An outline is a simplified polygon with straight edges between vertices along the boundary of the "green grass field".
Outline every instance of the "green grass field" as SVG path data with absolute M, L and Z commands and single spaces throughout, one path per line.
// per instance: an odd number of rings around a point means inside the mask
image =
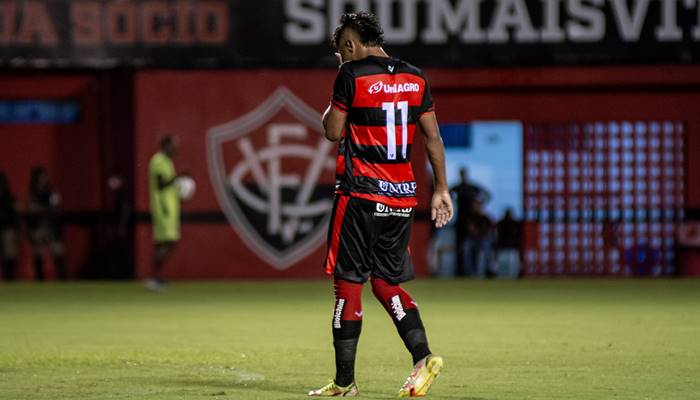
M 151 294 L 136 283 L 0 284 L 0 399 L 101 399 L 122 398 L 145 399 L 303 399 L 307 390 L 323 384 L 334 374 L 331 335 L 332 289 L 329 281 L 304 282 L 174 283 L 167 294 Z M 600 280 L 532 280 L 519 282 L 467 281 L 418 281 L 405 285 L 419 303 L 433 350 L 445 357 L 446 367 L 430 393 L 431 398 L 484 400 L 499 399 L 700 399 L 700 280 L 616 281 Z M 410 359 L 389 319 L 366 286 L 364 299 L 365 319 L 359 348 L 356 377 L 362 396 L 370 399 L 393 398 L 410 370 Z

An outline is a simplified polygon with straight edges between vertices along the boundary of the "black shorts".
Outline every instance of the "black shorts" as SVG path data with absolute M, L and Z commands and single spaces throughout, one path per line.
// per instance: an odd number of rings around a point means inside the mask
M 413 265 L 408 247 L 414 213 L 414 208 L 390 208 L 380 203 L 344 195 L 336 195 L 327 241 L 326 273 L 333 273 L 335 277 L 353 282 L 364 283 L 373 275 L 395 284 L 414 279 Z

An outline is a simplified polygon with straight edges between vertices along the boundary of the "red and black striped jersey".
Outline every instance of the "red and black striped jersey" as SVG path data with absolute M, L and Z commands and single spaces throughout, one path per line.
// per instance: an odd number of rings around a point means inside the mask
M 335 82 L 331 104 L 335 108 L 347 114 L 346 126 L 339 146 L 336 171 L 338 192 L 382 203 L 392 207 L 413 207 L 417 205 L 416 194 L 416 184 L 410 160 L 410 154 L 417 122 L 422 114 L 433 110 L 433 103 L 428 84 L 421 70 L 399 59 L 384 57 L 370 56 L 362 60 L 346 62 L 341 67 Z

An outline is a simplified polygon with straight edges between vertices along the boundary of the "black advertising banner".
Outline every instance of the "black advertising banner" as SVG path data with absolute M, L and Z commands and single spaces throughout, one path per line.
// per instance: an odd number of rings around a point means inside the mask
M 121 66 L 155 68 L 285 68 L 332 67 L 335 62 L 327 39 L 343 11 L 370 10 L 376 13 L 384 27 L 387 51 L 422 66 L 463 67 L 624 64 L 697 63 L 700 58 L 700 0 L 259 0 L 255 1 L 185 0 L 0 0 L 0 68 L 109 68 Z

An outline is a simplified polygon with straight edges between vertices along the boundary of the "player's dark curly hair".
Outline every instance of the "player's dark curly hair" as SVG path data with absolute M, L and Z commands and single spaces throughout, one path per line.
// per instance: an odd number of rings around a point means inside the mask
M 346 13 L 340 17 L 340 24 L 335 30 L 331 39 L 331 43 L 337 50 L 339 45 L 340 35 L 345 28 L 350 28 L 354 30 L 359 34 L 360 40 L 363 45 L 374 47 L 384 45 L 383 30 L 374 14 L 365 11 L 361 11 L 356 13 Z

